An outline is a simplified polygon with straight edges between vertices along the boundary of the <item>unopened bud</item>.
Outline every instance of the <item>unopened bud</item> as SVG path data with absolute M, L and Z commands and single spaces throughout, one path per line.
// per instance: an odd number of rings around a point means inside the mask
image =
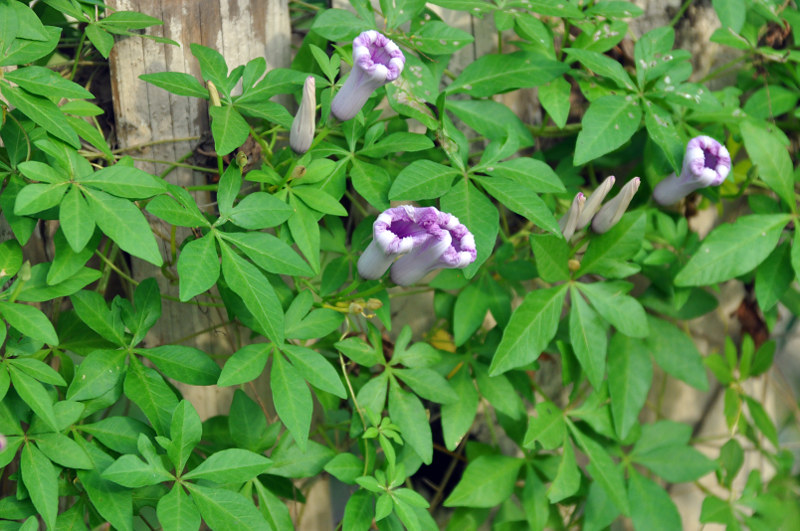
M 242 151 L 238 151 L 235 158 L 236 162 L 239 167 L 240 168 L 244 168 L 248 163 L 248 158 L 246 154 Z
M 213 82 L 207 80 L 207 87 L 209 94 L 211 105 L 219 107 L 221 106 L 221 101 L 216 87 Z
M 363 305 L 358 302 L 352 302 L 349 306 L 349 313 L 354 314 L 361 314 L 365 311 Z
M 303 91 L 299 108 L 291 126 L 290 135 L 290 146 L 296 153 L 301 154 L 306 152 L 310 147 L 314 138 L 315 130 L 316 99 L 315 92 L 315 78 L 312 76 L 308 76 L 305 81 Z
M 586 199 L 583 193 L 579 192 L 575 197 L 567 213 L 559 221 L 559 226 L 561 229 L 563 237 L 568 240 L 572 237 L 576 229 L 577 223 L 584 206 Z
M 619 221 L 629 205 L 633 197 L 639 188 L 641 181 L 639 177 L 635 177 L 629 181 L 615 197 L 606 203 L 594 217 L 592 223 L 592 227 L 593 231 L 599 234 L 605 233 Z
M 580 269 L 581 265 L 580 261 L 576 259 L 570 259 L 568 262 L 568 267 L 571 272 L 576 272 Z
M 375 311 L 381 308 L 383 305 L 382 301 L 376 298 L 369 298 L 366 304 L 367 309 L 371 311 Z
M 604 199 L 613 186 L 615 181 L 615 176 L 608 176 L 588 198 L 585 203 L 577 222 L 576 229 L 579 230 L 586 227 L 600 208 Z

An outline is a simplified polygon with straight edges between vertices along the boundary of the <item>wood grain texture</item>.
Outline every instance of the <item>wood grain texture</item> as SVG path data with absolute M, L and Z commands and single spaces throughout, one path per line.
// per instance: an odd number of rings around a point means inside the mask
M 198 43 L 215 49 L 225 57 L 230 69 L 257 57 L 265 57 L 268 68 L 287 67 L 290 59 L 290 36 L 288 0 L 203 0 L 188 2 L 177 0 L 113 0 L 110 4 L 114 9 L 138 11 L 163 20 L 165 24 L 146 29 L 146 33 L 175 40 L 180 46 L 165 45 L 143 38 L 124 38 L 117 41 L 110 57 L 111 76 L 117 139 L 120 148 L 130 148 L 129 154 L 137 159 L 138 168 L 158 175 L 169 168 L 168 162 L 178 161 L 192 152 L 209 129 L 207 103 L 199 99 L 173 95 L 139 79 L 142 74 L 169 71 L 185 72 L 202 80 L 199 67 L 189 48 L 190 43 Z M 213 356 L 231 354 L 241 343 L 239 330 L 229 326 L 219 326 L 228 320 L 223 308 L 194 306 L 164 300 L 162 317 L 145 340 L 149 347 L 179 341 L 200 348 Z M 203 419 L 227 411 L 232 395 L 230 389 L 196 387 L 180 385 L 185 397 L 191 401 Z M 158 269 L 135 258 L 132 265 L 135 278 L 157 277 L 163 294 L 178 296 L 178 281 L 171 281 Z M 206 174 L 186 168 L 173 168 L 166 177 L 172 183 L 184 186 L 207 184 Z M 163 257 L 168 261 L 168 275 L 177 278 L 169 241 L 162 239 L 159 243 Z M 194 193 L 200 207 L 214 208 L 207 193 Z M 157 233 L 169 235 L 170 227 L 151 218 Z M 180 243 L 189 233 L 178 230 L 176 241 Z

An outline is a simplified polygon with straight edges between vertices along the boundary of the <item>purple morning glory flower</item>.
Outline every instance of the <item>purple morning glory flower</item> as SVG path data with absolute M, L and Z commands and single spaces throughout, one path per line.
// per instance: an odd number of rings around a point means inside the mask
M 340 120 L 345 121 L 354 117 L 362 107 L 371 94 L 378 88 L 397 79 L 404 68 L 405 58 L 402 52 L 394 42 L 375 30 L 370 30 L 362 33 L 353 40 L 353 68 L 343 87 L 339 91 L 334 98 L 331 105 L 331 112 Z
M 290 131 L 290 147 L 297 153 L 301 154 L 307 152 L 311 145 L 314 137 L 315 129 L 316 98 L 315 91 L 315 78 L 312 76 L 308 76 L 305 81 L 301 101 L 296 115 L 292 123 Z
M 606 232 L 616 224 L 622 217 L 639 187 L 641 182 L 640 177 L 635 177 L 625 185 L 620 192 L 603 206 L 592 219 L 592 228 L 595 233 L 601 234 Z
M 680 177 L 676 177 L 674 173 L 659 183 L 654 190 L 653 196 L 656 202 L 662 205 L 669 205 L 677 202 L 690 193 L 697 189 L 709 186 L 719 186 L 725 180 L 731 169 L 731 160 L 728 150 L 713 138 L 706 136 L 698 136 L 688 142 Z
M 469 231 L 456 217 L 432 207 L 421 208 L 406 205 L 388 209 L 380 214 L 373 225 L 373 240 L 358 261 L 358 274 L 367 279 L 379 279 L 391 266 L 391 277 L 395 283 L 405 286 L 418 282 L 428 273 L 439 268 L 463 268 L 475 261 L 477 254 L 473 235 Z

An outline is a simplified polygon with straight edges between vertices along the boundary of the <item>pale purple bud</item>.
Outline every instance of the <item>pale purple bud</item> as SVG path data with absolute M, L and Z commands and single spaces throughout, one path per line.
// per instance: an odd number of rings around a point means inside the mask
M 620 192 L 612 199 L 605 204 L 594 217 L 592 221 L 592 228 L 594 232 L 601 234 L 606 232 L 618 222 L 625 212 L 636 192 L 638 191 L 641 181 L 639 177 L 635 177 L 625 185 Z
M 290 135 L 290 147 L 297 153 L 301 154 L 306 152 L 310 147 L 314 138 L 315 128 L 316 101 L 315 88 L 315 78 L 312 76 L 308 76 L 305 81 L 303 91 L 299 108 L 291 126 Z
M 680 178 L 676 177 L 674 173 L 660 182 L 653 191 L 653 196 L 656 202 L 662 205 L 669 205 L 677 202 L 690 193 L 700 188 L 711 186 L 718 186 L 724 182 L 731 169 L 731 159 L 728 150 L 713 138 L 706 136 L 698 136 L 688 142 Z
M 568 211 L 559 221 L 559 226 L 562 232 L 563 237 L 568 240 L 572 237 L 575 231 L 579 215 L 583 209 L 586 199 L 583 193 L 579 192 L 575 197 Z
M 405 58 L 402 52 L 394 42 L 375 30 L 367 30 L 353 40 L 353 68 L 343 87 L 339 91 L 334 98 L 331 105 L 331 111 L 340 120 L 345 121 L 354 117 L 363 106 L 372 93 L 378 88 L 397 79 L 404 68 Z
M 433 207 L 421 208 L 404 205 L 389 209 L 380 214 L 373 225 L 373 240 L 359 259 L 357 267 L 360 275 L 368 279 L 379 279 L 391 265 L 391 277 L 398 285 L 408 285 L 417 282 L 429 272 L 438 268 L 463 268 L 475 261 L 477 254 L 473 236 L 465 226 L 459 223 L 458 219 Z M 406 255 L 395 261 L 399 255 Z
M 603 201 L 615 183 L 615 177 L 609 175 L 587 199 L 578 217 L 576 226 L 576 230 L 580 230 L 586 227 L 601 207 Z

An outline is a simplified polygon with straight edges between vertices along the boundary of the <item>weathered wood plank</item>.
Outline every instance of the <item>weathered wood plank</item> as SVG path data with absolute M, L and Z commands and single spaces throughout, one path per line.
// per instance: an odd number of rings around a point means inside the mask
M 163 45 L 147 39 L 127 38 L 117 42 L 110 58 L 117 140 L 120 148 L 130 148 L 129 154 L 135 157 L 140 168 L 158 175 L 170 168 L 167 163 L 177 161 L 193 151 L 209 127 L 207 104 L 199 99 L 176 96 L 140 80 L 140 74 L 169 71 L 185 72 L 201 79 L 199 67 L 189 48 L 190 43 L 197 43 L 216 49 L 225 57 L 231 69 L 256 57 L 265 57 L 269 68 L 288 66 L 290 37 L 288 0 L 202 0 L 194 2 L 175 0 L 115 0 L 110 3 L 116 10 L 135 10 L 163 20 L 165 25 L 148 28 L 148 33 L 177 41 L 181 46 Z M 163 316 L 145 340 L 151 346 L 192 337 L 184 342 L 213 354 L 230 354 L 239 346 L 238 330 L 223 325 L 227 319 L 224 309 L 216 307 L 198 307 L 164 300 Z M 203 419 L 227 411 L 231 396 L 229 389 L 181 387 L 184 395 L 192 402 Z M 162 293 L 177 297 L 179 287 L 159 270 L 139 260 L 134 260 L 133 269 L 135 278 L 157 277 Z M 183 186 L 206 184 L 206 175 L 188 168 L 174 168 L 167 175 L 168 181 Z M 162 257 L 172 259 L 169 241 L 161 240 Z M 210 205 L 211 200 L 207 193 L 195 193 L 199 205 Z M 169 228 L 152 219 L 162 234 L 169 234 Z M 176 277 L 174 264 L 169 264 L 168 270 Z M 188 234 L 179 232 L 178 242 Z

